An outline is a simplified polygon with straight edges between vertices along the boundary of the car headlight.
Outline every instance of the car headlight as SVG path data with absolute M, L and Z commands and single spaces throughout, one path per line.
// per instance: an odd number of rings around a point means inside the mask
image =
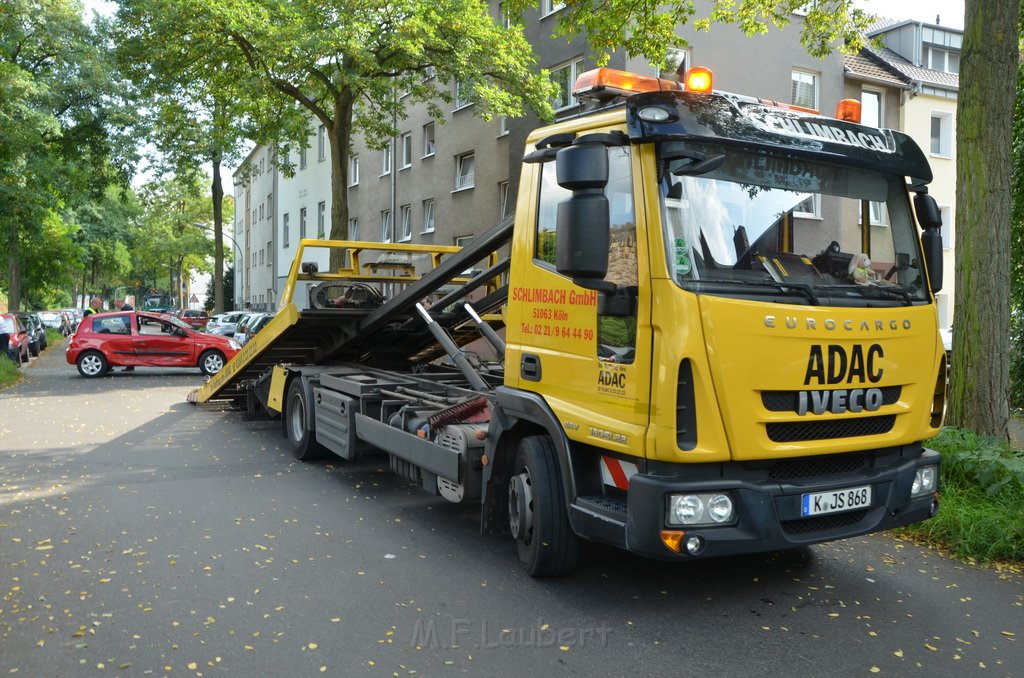
M 934 465 L 920 467 L 916 468 L 911 490 L 911 496 L 916 497 L 926 495 L 934 492 L 937 487 L 938 475 L 938 466 Z
M 237 343 L 234 339 L 229 339 L 229 344 L 232 349 L 237 351 L 241 349 L 241 345 Z
M 724 492 L 673 494 L 668 497 L 667 523 L 671 525 L 708 526 L 730 524 L 735 522 L 736 518 L 734 501 L 729 493 Z

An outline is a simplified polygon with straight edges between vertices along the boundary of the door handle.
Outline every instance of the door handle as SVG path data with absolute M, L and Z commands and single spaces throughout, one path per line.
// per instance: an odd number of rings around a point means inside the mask
M 523 354 L 521 357 L 521 378 L 531 381 L 540 381 L 542 374 L 540 356 L 533 354 Z

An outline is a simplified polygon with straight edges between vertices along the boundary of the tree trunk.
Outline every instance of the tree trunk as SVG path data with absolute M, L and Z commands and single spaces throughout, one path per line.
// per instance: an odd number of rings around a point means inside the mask
M 346 89 L 335 99 L 333 120 L 328 129 L 332 170 L 331 175 L 331 218 L 330 239 L 339 240 L 347 240 L 349 236 L 348 229 L 349 213 L 347 197 L 348 177 L 348 164 L 351 139 L 351 124 L 353 109 L 353 102 L 350 92 Z M 344 264 L 344 252 L 332 250 L 330 264 L 332 271 L 338 271 Z
M 213 313 L 221 313 L 224 309 L 223 268 L 224 255 L 223 250 L 223 216 L 222 211 L 224 194 L 220 172 L 221 166 L 221 155 L 219 151 L 215 151 L 213 155 L 212 168 L 213 174 L 212 187 L 215 251 L 215 262 L 213 274 L 214 302 Z
M 989 0 L 966 4 L 957 116 L 957 165 L 956 278 L 954 328 L 955 333 L 947 423 L 1008 441 L 1010 241 L 1012 118 L 1018 62 L 1018 36 L 1019 0 Z

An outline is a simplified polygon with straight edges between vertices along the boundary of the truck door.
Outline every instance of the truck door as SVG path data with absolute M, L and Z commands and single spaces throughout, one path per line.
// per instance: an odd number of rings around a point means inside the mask
M 541 394 L 558 417 L 569 438 L 635 456 L 643 456 L 650 409 L 650 299 L 648 286 L 641 284 L 648 274 L 646 241 L 637 234 L 642 231 L 634 187 L 640 161 L 628 145 L 608 147 L 609 181 L 604 192 L 608 199 L 611 225 L 608 272 L 605 278 L 632 300 L 628 314 L 603 314 L 598 312 L 600 292 L 582 287 L 554 270 L 557 244 L 556 219 L 558 204 L 571 194 L 557 184 L 555 161 L 524 166 L 523 192 L 517 209 L 529 226 L 517 228 L 510 279 L 510 301 L 508 309 L 506 383 Z

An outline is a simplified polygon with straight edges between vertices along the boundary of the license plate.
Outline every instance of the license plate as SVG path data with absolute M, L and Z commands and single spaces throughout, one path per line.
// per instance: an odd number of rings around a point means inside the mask
M 803 494 L 801 504 L 801 516 L 810 516 L 855 510 L 869 506 L 872 499 L 872 487 L 868 485 L 859 487 L 816 493 Z

